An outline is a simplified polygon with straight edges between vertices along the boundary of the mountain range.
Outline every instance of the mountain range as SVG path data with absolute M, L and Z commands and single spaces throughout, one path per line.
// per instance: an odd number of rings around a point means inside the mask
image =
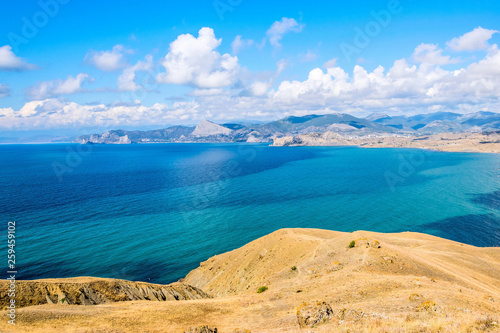
M 261 124 L 245 125 L 234 123 L 217 124 L 207 120 L 203 120 L 196 126 L 174 126 L 162 129 L 143 131 L 112 130 L 99 134 L 94 134 L 79 136 L 73 141 L 85 144 L 119 144 L 142 143 L 175 142 L 269 142 L 278 137 L 311 133 L 335 132 L 347 136 L 384 136 L 397 134 L 416 135 L 426 135 L 440 133 L 479 132 L 496 131 L 500 129 L 500 113 L 480 111 L 468 114 L 461 114 L 449 112 L 440 112 L 410 116 L 391 116 L 384 114 L 373 114 L 364 118 L 360 118 L 347 114 L 338 113 L 322 115 L 310 115 L 299 117 L 292 116 L 279 120 Z

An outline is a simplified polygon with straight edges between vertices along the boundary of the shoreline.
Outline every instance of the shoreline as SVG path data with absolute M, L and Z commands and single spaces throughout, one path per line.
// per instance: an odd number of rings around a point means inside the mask
M 213 144 L 228 144 L 265 145 L 271 147 L 352 147 L 372 149 L 380 148 L 409 149 L 417 149 L 434 151 L 456 153 L 475 153 L 500 154 L 500 143 L 495 143 L 494 149 L 490 150 L 475 149 L 471 147 L 454 149 L 449 146 L 445 146 L 452 149 L 444 149 L 439 147 L 417 146 L 413 146 L 409 145 L 405 146 L 397 145 L 372 145 L 349 143 L 342 143 L 334 142 L 336 143 L 313 144 L 275 144 L 271 142 L 149 142 L 147 143 L 143 143 L 125 144 L 128 145 L 146 145 L 169 144 L 200 144 L 204 145 Z M 80 143 L 70 142 L 50 142 L 38 143 L 0 143 L 0 146 L 29 145 L 65 145 L 69 144 L 76 145 L 81 145 Z M 93 145 L 112 146 L 117 145 L 122 146 L 124 144 L 95 144 Z M 291 137 L 283 137 L 286 138 L 293 138 Z
M 449 152 L 476 153 L 492 153 L 496 154 L 500 153 L 500 132 L 476 133 L 449 133 L 421 136 L 384 136 L 362 137 L 346 137 L 334 132 L 326 132 L 324 133 L 312 133 L 288 137 L 276 138 L 271 146 L 314 146 L 318 147 L 333 146 L 354 146 L 362 148 L 408 148 L 425 149 L 434 151 Z

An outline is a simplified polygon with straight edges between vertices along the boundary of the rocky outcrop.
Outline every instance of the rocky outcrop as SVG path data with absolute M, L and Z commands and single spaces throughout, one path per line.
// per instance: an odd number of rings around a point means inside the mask
M 185 333 L 217 333 L 218 331 L 216 327 L 212 328 L 206 325 L 202 325 L 204 326 L 193 327 L 189 328 L 188 329 L 183 332 Z
M 84 144 L 130 144 L 135 142 L 131 140 L 127 134 L 125 134 L 125 131 L 107 131 L 101 135 L 93 134 L 87 137 L 78 137 L 77 142 Z
M 298 307 L 297 312 L 297 318 L 300 328 L 310 327 L 330 321 L 334 314 L 332 309 L 330 305 L 325 302 L 317 302 L 312 304 L 304 303 Z
M 321 133 L 314 133 L 304 134 L 293 136 L 286 136 L 273 139 L 273 146 L 308 146 L 341 145 L 347 145 L 351 144 L 347 138 L 340 134 L 332 131 Z
M 77 278 L 69 279 L 25 281 L 16 281 L 16 303 L 19 307 L 35 305 L 47 304 L 93 305 L 123 301 L 142 300 L 160 301 L 179 300 L 188 300 L 210 298 L 210 296 L 201 290 L 186 284 L 177 282 L 169 285 L 162 285 L 111 279 Z M 0 283 L 0 308 L 5 308 L 8 304 L 10 298 L 8 296 L 8 286 L 6 282 Z
M 330 304 L 322 301 L 311 303 L 304 303 L 297 308 L 297 320 L 300 328 L 313 327 L 322 324 L 329 323 L 333 318 L 337 321 L 347 321 L 360 320 L 365 315 L 363 311 L 359 309 L 350 309 L 342 308 L 338 310 L 333 310 Z
M 232 130 L 223 126 L 214 123 L 207 120 L 202 120 L 196 127 L 192 134 L 195 137 L 205 137 L 209 136 L 222 134 L 223 135 L 227 135 L 231 134 Z
M 184 333 L 217 333 L 218 329 L 215 327 L 212 328 L 207 325 L 201 325 L 203 326 L 191 327 L 184 331 Z M 251 331 L 244 329 L 237 328 L 231 333 L 251 333 Z

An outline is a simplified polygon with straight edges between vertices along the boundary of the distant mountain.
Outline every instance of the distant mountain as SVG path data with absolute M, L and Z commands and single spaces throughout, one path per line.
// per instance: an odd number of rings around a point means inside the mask
M 488 128 L 492 129 L 496 129 L 500 128 L 500 114 L 491 112 L 485 112 L 481 111 L 473 114 L 467 115 L 461 119 L 463 119 L 462 124 L 472 126 L 479 126 Z
M 271 136 L 291 134 L 304 134 L 314 132 L 336 131 L 343 132 L 348 132 L 359 135 L 376 132 L 384 133 L 394 131 L 392 128 L 377 124 L 366 119 L 362 119 L 346 114 L 329 114 L 325 115 L 310 115 L 302 117 L 289 117 L 276 121 L 258 126 L 255 130 L 261 134 Z
M 491 112 L 478 112 L 464 115 L 450 112 L 440 112 L 410 116 L 378 117 L 371 115 L 364 119 L 373 119 L 373 122 L 386 126 L 395 127 L 398 131 L 411 133 L 415 132 L 419 134 L 430 134 L 447 132 L 476 131 L 487 131 L 500 129 L 500 114 Z
M 376 121 L 380 119 L 389 118 L 390 118 L 387 114 L 379 113 L 374 113 L 370 115 L 364 118 L 371 121 Z
M 355 137 L 371 135 L 380 136 L 395 134 L 423 135 L 450 132 L 468 132 L 495 131 L 500 129 L 500 114 L 482 111 L 465 115 L 448 112 L 440 112 L 411 116 L 389 116 L 385 114 L 373 114 L 365 118 L 360 118 L 347 114 L 338 113 L 322 115 L 309 115 L 301 117 L 293 116 L 263 124 L 247 125 L 232 123 L 220 125 L 207 120 L 201 121 L 196 127 L 176 126 L 158 130 L 138 131 L 112 130 L 99 134 L 86 135 L 76 138 L 75 142 L 94 144 L 120 144 L 166 142 L 270 142 L 277 137 L 298 135 L 302 134 L 332 132 L 347 136 Z
M 233 130 L 229 128 L 216 124 L 207 120 L 203 120 L 197 125 L 195 129 L 195 130 L 190 134 L 196 137 L 205 137 L 215 135 L 229 135 Z
M 454 121 L 462 115 L 460 114 L 448 112 L 435 112 L 437 113 L 422 114 L 413 116 L 408 118 L 411 122 L 412 121 L 423 123 L 428 123 L 436 121 Z
M 100 144 L 101 143 L 118 143 L 120 137 L 127 136 L 131 143 L 135 143 L 174 142 L 180 138 L 189 136 L 194 131 L 195 127 L 174 126 L 164 129 L 145 131 L 130 131 L 118 130 L 108 131 L 102 134 L 96 134 L 80 136 L 75 139 L 75 142 Z

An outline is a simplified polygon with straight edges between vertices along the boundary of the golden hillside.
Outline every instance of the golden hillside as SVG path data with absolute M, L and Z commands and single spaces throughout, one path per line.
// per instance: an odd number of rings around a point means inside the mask
M 384 234 L 361 231 L 346 233 L 313 229 L 283 229 L 256 240 L 236 250 L 210 258 L 186 276 L 182 283 L 199 288 L 215 298 L 177 301 L 127 301 L 88 306 L 64 304 L 48 304 L 17 309 L 18 325 L 11 327 L 4 321 L 0 323 L 0 332 L 183 332 L 189 328 L 207 324 L 209 328 L 217 327 L 219 332 L 282 332 L 498 332 L 500 307 L 500 248 L 479 248 L 423 234 L 413 233 Z M 191 332 L 203 332 L 194 328 Z

